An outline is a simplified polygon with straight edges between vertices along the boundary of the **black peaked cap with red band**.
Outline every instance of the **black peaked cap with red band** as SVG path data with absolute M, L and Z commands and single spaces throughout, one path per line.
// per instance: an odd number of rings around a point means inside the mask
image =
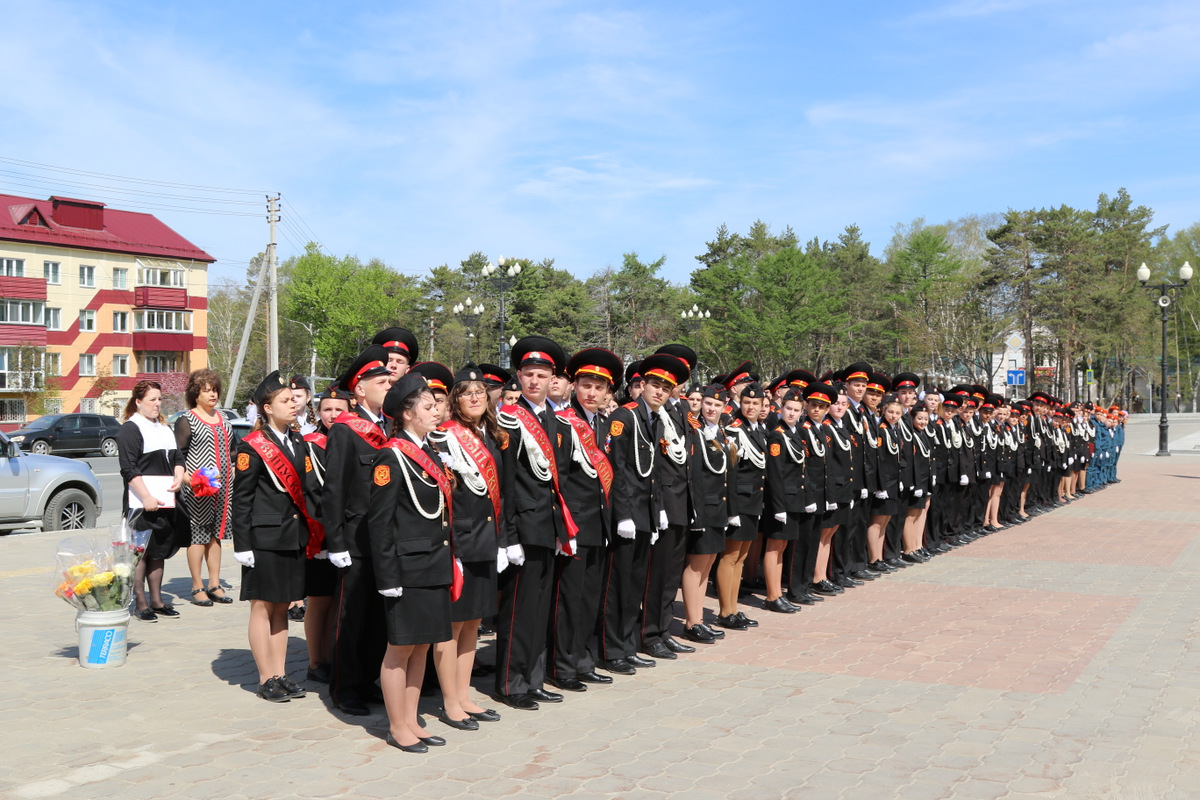
M 896 390 L 908 388 L 917 389 L 921 383 L 920 379 L 916 374 L 909 372 L 896 374 L 892 379 L 892 389 Z
M 541 336 L 525 336 L 513 345 L 511 351 L 511 362 L 516 369 L 527 366 L 541 366 L 549 368 L 555 375 L 560 374 L 564 371 L 567 361 L 565 354 L 561 347 L 551 339 Z
M 656 353 L 642 360 L 640 367 L 640 373 L 644 379 L 657 378 L 669 384 L 673 387 L 686 382 L 690 372 L 687 363 L 678 357 L 664 353 Z
M 482 374 L 482 379 L 489 387 L 494 388 L 502 386 L 508 382 L 512 377 L 510 372 L 492 364 L 482 363 L 477 366 Z
M 654 352 L 659 353 L 665 353 L 681 359 L 687 363 L 689 372 L 695 369 L 698 362 L 698 357 L 694 350 L 690 347 L 683 344 L 671 343 L 660 347 Z
M 419 357 L 419 347 L 417 339 L 413 333 L 400 327 L 391 327 L 380 332 L 372 339 L 372 344 L 381 346 L 387 351 L 401 354 L 406 356 L 409 364 L 416 363 Z
M 361 380 L 376 376 L 389 374 L 386 367 L 388 355 L 388 351 L 381 346 L 372 344 L 362 351 L 336 381 L 337 385 L 341 387 L 347 392 L 352 394 L 356 384 Z
M 454 382 L 454 375 L 448 367 L 438 362 L 422 362 L 412 366 L 409 372 L 421 375 L 431 389 L 439 390 L 448 393 Z
M 817 382 L 809 384 L 804 390 L 804 396 L 806 401 L 817 401 L 831 404 L 837 401 L 839 392 L 835 387 L 828 383 Z
M 873 370 L 870 365 L 864 362 L 857 362 L 848 366 L 842 370 L 839 376 L 840 380 L 845 382 L 856 381 L 867 381 Z
M 624 375 L 626 384 L 631 384 L 642 381 L 643 377 L 640 371 L 641 361 L 632 361 L 626 368 Z
M 615 353 L 603 348 L 588 348 L 578 352 L 571 357 L 566 366 L 566 376 L 573 381 L 580 376 L 592 376 L 606 381 L 616 390 L 622 383 L 622 361 Z

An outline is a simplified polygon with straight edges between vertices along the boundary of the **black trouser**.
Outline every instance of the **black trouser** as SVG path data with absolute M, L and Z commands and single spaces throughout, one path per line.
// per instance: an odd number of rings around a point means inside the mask
M 867 532 L 870 522 L 870 499 L 866 500 L 856 500 L 854 508 L 850 510 L 848 530 L 848 537 L 844 547 L 844 552 L 847 562 L 848 572 L 852 573 L 864 570 L 869 562 L 869 554 L 867 544 Z
M 820 516 L 816 514 L 798 513 L 799 537 L 789 544 L 785 553 L 786 576 L 788 580 L 787 589 L 789 597 L 797 597 L 810 592 L 813 581 L 820 531 L 817 521 Z
M 642 647 L 648 647 L 670 637 L 670 627 L 674 618 L 674 602 L 680 587 L 686 557 L 687 531 L 685 526 L 670 525 L 667 529 L 661 531 L 658 540 L 650 547 L 648 571 L 643 601 L 643 611 L 640 635 Z
M 596 665 L 587 645 L 595 629 L 599 612 L 606 548 L 602 546 L 580 546 L 575 557 L 558 556 L 555 560 L 554 601 L 548 624 L 547 659 L 549 676 L 558 680 L 575 678 L 580 674 L 594 671 Z
M 522 694 L 543 687 L 546 665 L 546 642 L 548 622 L 552 605 L 555 556 L 552 548 L 523 544 L 525 561 L 521 566 L 511 565 L 499 576 L 501 594 L 497 638 L 496 671 L 495 687 L 498 694 L 506 696 Z
M 902 537 L 904 524 L 906 516 L 906 510 L 903 504 L 898 502 L 898 511 L 890 517 L 888 524 L 885 530 L 884 543 L 884 559 L 898 559 L 903 551 L 903 541 Z
M 924 545 L 929 546 L 935 546 L 941 544 L 944 538 L 943 528 L 945 516 L 945 507 L 947 496 L 946 488 L 944 487 L 931 489 L 930 494 L 930 500 L 924 533 Z
M 638 617 L 647 577 L 651 533 L 638 530 L 632 540 L 615 535 L 610 544 L 606 560 L 598 641 L 601 659 L 608 660 L 626 658 L 637 653 L 639 641 Z
M 378 594 L 372 560 L 366 557 L 354 556 L 350 566 L 340 569 L 335 592 L 335 606 L 336 610 L 330 686 L 331 697 L 335 703 L 361 701 L 369 687 L 378 679 L 387 644 L 387 637 L 383 597 Z

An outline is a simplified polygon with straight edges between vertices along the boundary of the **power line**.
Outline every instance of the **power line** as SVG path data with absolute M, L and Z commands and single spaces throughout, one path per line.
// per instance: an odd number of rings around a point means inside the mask
M 264 195 L 268 192 L 257 190 L 204 186 L 153 180 L 67 168 L 16 159 L 0 155 L 0 162 L 29 167 L 34 167 L 53 172 L 80 175 L 111 180 L 129 181 L 134 183 L 159 186 L 180 189 L 186 189 L 237 194 Z
M 262 214 L 250 212 L 213 209 L 193 208 L 184 206 L 168 205 L 150 202 L 122 201 L 122 204 L 128 206 L 128 210 L 136 210 L 143 209 L 173 211 L 217 215 L 260 218 Z M 17 187 L 24 191 L 32 190 L 53 192 L 56 188 L 43 184 L 32 184 L 5 178 L 0 184 Z
M 261 201 L 235 200 L 220 198 L 209 198 L 185 195 L 169 194 L 116 187 L 102 184 L 87 183 L 87 182 L 33 175 L 23 172 L 8 170 L 0 170 L 0 174 L 27 181 L 34 181 L 40 183 L 47 183 L 51 182 L 55 185 L 85 188 L 89 190 L 97 190 L 110 194 L 134 195 L 138 196 L 214 204 L 253 206 L 261 205 Z

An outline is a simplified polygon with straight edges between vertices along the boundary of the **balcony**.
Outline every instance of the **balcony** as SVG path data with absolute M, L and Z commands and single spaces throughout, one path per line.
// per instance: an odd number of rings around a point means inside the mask
M 47 297 L 47 281 L 43 278 L 0 276 L 0 297 L 13 299 L 46 301 Z
M 134 306 L 144 308 L 148 307 L 168 309 L 179 309 L 186 310 L 188 306 L 188 297 L 186 289 L 155 286 L 137 286 L 134 291 Z

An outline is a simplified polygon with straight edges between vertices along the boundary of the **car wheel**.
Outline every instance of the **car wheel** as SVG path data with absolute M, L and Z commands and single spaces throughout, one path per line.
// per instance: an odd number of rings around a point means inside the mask
M 43 517 L 43 531 L 70 530 L 81 530 L 95 527 L 96 513 L 95 504 L 85 492 L 77 489 L 66 489 L 54 495 L 46 507 Z
M 106 457 L 116 457 L 118 454 L 118 446 L 115 439 L 109 438 L 102 441 L 101 448 L 102 455 Z
M 51 450 L 49 443 L 43 440 L 38 440 L 33 443 L 31 447 L 31 452 L 40 455 L 46 455 L 50 454 Z

